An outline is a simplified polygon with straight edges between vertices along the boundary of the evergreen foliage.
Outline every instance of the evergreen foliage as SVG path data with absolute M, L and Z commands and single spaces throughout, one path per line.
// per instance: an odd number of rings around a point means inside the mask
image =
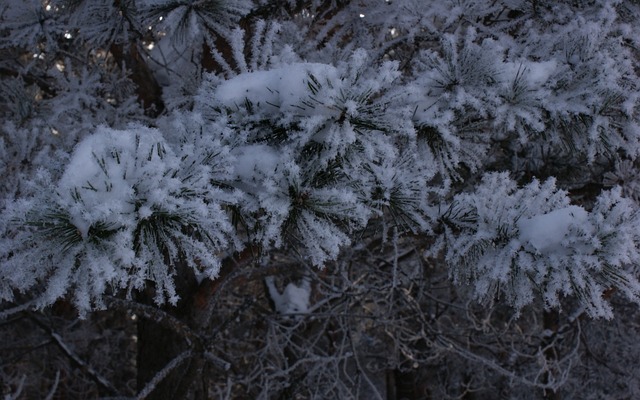
M 3 313 L 44 311 L 68 301 L 83 319 L 120 301 L 175 315 L 174 330 L 183 323 L 198 332 L 218 322 L 223 327 L 172 356 L 154 378 L 138 384 L 138 393 L 147 397 L 187 359 L 200 374 L 206 361 L 217 367 L 245 351 L 273 357 L 273 365 L 239 361 L 226 398 L 236 397 L 373 398 L 390 385 L 370 377 L 376 371 L 389 370 L 398 376 L 445 359 L 472 390 L 476 384 L 467 364 L 484 365 L 511 383 L 486 382 L 516 395 L 534 386 L 548 393 L 576 386 L 569 373 L 584 337 L 579 334 L 580 317 L 623 319 L 615 305 L 640 304 L 640 222 L 637 163 L 640 154 L 639 5 L 632 1 L 484 1 L 164 0 L 9 0 L 0 5 L 0 295 Z M 267 282 L 270 298 L 282 302 L 288 290 L 303 300 L 306 318 L 272 317 L 263 343 L 250 332 L 244 345 L 234 341 L 225 324 L 266 313 L 256 302 L 269 300 L 261 282 Z M 504 321 L 508 352 L 492 351 L 486 335 Z M 219 381 L 202 393 L 190 388 L 185 399 L 223 395 Z M 431 396 L 457 396 L 451 383 L 432 383 Z M 206 285 L 214 285 L 205 298 L 206 317 L 185 309 L 198 303 Z M 363 359 L 389 345 L 377 367 L 362 367 Z M 468 324 L 468 343 L 451 333 L 457 320 Z M 508 336 L 528 323 L 534 327 L 522 341 Z M 246 388 L 249 377 L 262 374 L 258 389 Z M 251 283 L 225 292 L 239 275 Z M 250 252 L 251 266 L 229 261 Z M 297 379 L 318 388 L 306 390 L 290 386 Z M 564 316 L 565 328 L 547 319 L 554 313 Z M 281 296 L 273 277 L 288 280 Z M 638 389 L 620 389 L 621 397 L 638 395 Z M 313 346 L 304 345 L 306 322 Z M 272 353 L 286 347 L 292 359 Z M 362 374 L 350 382 L 350 368 Z M 327 371 L 335 372 L 333 387 Z

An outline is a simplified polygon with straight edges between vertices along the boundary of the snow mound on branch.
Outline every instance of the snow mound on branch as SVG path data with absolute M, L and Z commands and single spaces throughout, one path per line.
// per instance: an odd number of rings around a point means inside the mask
M 166 195 L 165 191 L 173 189 L 178 185 L 178 181 L 165 178 L 166 171 L 178 167 L 178 160 L 169 149 L 159 130 L 139 126 L 127 131 L 114 130 L 106 127 L 99 127 L 96 132 L 77 145 L 59 184 L 61 195 L 67 200 L 74 224 L 85 238 L 91 225 L 97 222 L 104 222 L 118 226 L 132 225 L 134 221 L 127 219 L 135 211 L 134 199 L 145 186 L 147 205 L 164 202 Z M 151 182 L 158 187 L 147 187 Z M 160 190 L 159 182 L 164 182 Z
M 520 232 L 519 239 L 523 244 L 529 244 L 535 252 L 540 253 L 563 252 L 563 241 L 568 235 L 572 227 L 588 225 L 588 213 L 581 207 L 574 205 L 552 211 L 548 213 L 521 220 L 517 224 Z
M 215 98 L 224 106 L 228 108 L 234 108 L 244 105 L 247 100 L 256 105 L 271 105 L 283 112 L 292 112 L 296 114 L 305 114 L 305 106 L 300 106 L 307 103 L 307 107 L 315 109 L 314 116 L 319 112 L 314 106 L 321 104 L 310 99 L 310 86 L 318 84 L 332 86 L 328 82 L 335 83 L 341 81 L 338 70 L 334 66 L 316 63 L 298 63 L 270 70 L 245 73 L 221 83 L 215 93 Z
M 281 160 L 281 154 L 273 147 L 266 145 L 257 144 L 253 145 L 241 146 L 233 150 L 231 154 L 236 157 L 234 170 L 237 178 L 245 182 L 255 182 L 259 176 L 270 175 L 276 170 L 278 165 Z

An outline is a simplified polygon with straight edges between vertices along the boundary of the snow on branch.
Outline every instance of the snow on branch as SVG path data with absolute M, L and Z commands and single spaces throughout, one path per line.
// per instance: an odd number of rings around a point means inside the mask
M 268 288 L 269 294 L 275 305 L 275 308 L 277 312 L 284 315 L 293 314 L 308 314 L 311 289 L 309 279 L 306 277 L 302 279 L 302 283 L 298 285 L 292 282 L 287 284 L 283 292 L 281 294 L 275 284 L 274 276 L 265 277 L 265 282 Z
M 640 262 L 640 234 L 637 230 L 640 215 L 630 201 L 621 197 L 619 189 L 601 193 L 592 211 L 570 204 L 566 193 L 557 189 L 552 178 L 543 183 L 535 181 L 519 189 L 506 173 L 486 174 L 481 184 L 474 193 L 456 195 L 448 211 L 442 214 L 441 221 L 445 234 L 442 238 L 446 247 L 445 257 L 455 283 L 470 286 L 478 299 L 485 300 L 501 295 L 518 310 L 534 301 L 534 293 L 540 293 L 546 307 L 559 307 L 562 296 L 575 295 L 591 316 L 612 318 L 612 309 L 603 296 L 605 290 L 616 286 L 630 299 L 640 303 L 640 284 L 634 274 L 633 266 Z
M 5 216 L 10 222 L 7 228 L 15 233 L 7 251 L 3 257 L 2 278 L 16 288 L 27 291 L 39 282 L 45 283 L 45 291 L 37 298 L 36 306 L 45 306 L 66 295 L 73 295 L 75 304 L 82 313 L 94 308 L 104 307 L 103 296 L 115 290 L 123 289 L 130 293 L 143 287 L 146 280 L 156 284 L 156 303 L 176 302 L 179 296 L 175 291 L 172 275 L 174 263 L 184 259 L 198 277 L 212 277 L 218 274 L 220 262 L 215 253 L 229 245 L 231 226 L 221 204 L 229 199 L 217 188 L 212 186 L 211 168 L 205 164 L 194 164 L 191 158 L 178 156 L 158 130 L 134 125 L 123 131 L 102 127 L 78 144 L 60 180 L 52 183 L 44 175 L 34 198 L 7 207 Z M 24 269 L 23 265 L 34 265 L 33 269 Z

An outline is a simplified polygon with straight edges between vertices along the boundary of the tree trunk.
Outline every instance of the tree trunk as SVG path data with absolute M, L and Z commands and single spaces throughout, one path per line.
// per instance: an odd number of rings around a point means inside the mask
M 192 350 L 194 354 L 163 378 L 149 396 L 144 398 L 149 400 L 178 399 L 207 400 L 206 386 L 198 384 L 204 367 L 202 352 L 203 344 L 199 342 L 199 337 L 186 339 L 183 333 L 151 318 L 140 318 L 138 324 L 137 386 L 140 393 L 160 371 L 177 356 L 188 350 Z M 249 247 L 242 252 L 223 260 L 218 279 L 214 281 L 207 279 L 198 284 L 190 267 L 184 262 L 177 263 L 175 277 L 176 291 L 183 297 L 176 307 L 165 307 L 164 312 L 176 318 L 198 336 L 206 336 L 214 296 L 226 279 L 233 276 L 232 272 L 250 264 L 259 250 L 257 247 Z M 147 291 L 141 297 L 140 301 L 152 306 L 153 291 Z
M 138 325 L 137 383 L 139 392 L 172 360 L 177 356 L 192 347 L 194 343 L 188 343 L 180 333 L 164 324 L 150 318 L 139 318 Z M 198 287 L 196 280 L 190 267 L 184 262 L 180 262 L 175 265 L 176 270 L 175 281 L 177 293 L 181 293 L 182 297 L 176 307 L 165 306 L 163 311 L 190 326 L 188 318 L 191 305 L 191 300 Z M 191 379 L 189 375 L 193 363 L 189 359 L 169 373 L 156 387 L 147 398 L 151 400 L 172 399 L 182 399 L 186 393 L 183 388 L 191 383 L 185 382 Z M 153 307 L 153 294 L 149 289 L 141 297 L 140 301 Z

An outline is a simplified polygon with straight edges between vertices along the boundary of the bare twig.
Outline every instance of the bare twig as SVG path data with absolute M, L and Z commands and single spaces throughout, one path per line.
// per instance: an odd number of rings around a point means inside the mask
M 57 390 L 60 380 L 60 372 L 59 369 L 56 373 L 56 375 L 54 383 L 52 387 L 46 397 L 45 400 L 52 400 L 54 397 L 55 393 Z
M 26 375 L 23 375 L 21 378 L 15 393 L 10 394 L 6 395 L 5 399 L 8 400 L 17 400 L 19 397 L 24 387 L 24 383 L 26 379 Z
M 67 357 L 83 371 L 87 374 L 97 383 L 112 394 L 119 395 L 119 391 L 105 378 L 99 374 L 96 370 L 83 360 L 69 348 L 63 340 L 61 336 L 50 330 L 50 335 L 53 339 L 54 342 Z
M 4 310 L 0 312 L 0 320 L 4 320 L 13 315 L 27 310 L 32 306 L 34 302 L 30 301 L 23 304 L 18 305 L 14 307 Z
M 204 357 L 206 360 L 210 362 L 217 367 L 218 367 L 226 371 L 230 369 L 231 367 L 231 363 L 220 358 L 213 354 L 209 352 L 204 352 Z
M 183 352 L 170 361 L 169 363 L 152 378 L 138 395 L 136 398 L 138 400 L 142 400 L 146 398 L 155 390 L 157 386 L 167 375 L 181 364 L 181 363 L 192 355 L 191 349 Z
M 110 381 L 99 374 L 95 369 L 76 354 L 64 341 L 61 336 L 39 318 L 34 315 L 30 315 L 31 319 L 39 326 L 48 333 L 54 343 L 71 362 L 89 376 L 90 376 L 92 380 L 109 393 L 116 396 L 120 395 L 118 390 Z M 57 385 L 57 378 L 54 385 L 53 394 Z
M 109 297 L 105 299 L 110 308 L 132 311 L 139 316 L 153 321 L 166 327 L 177 333 L 185 339 L 190 346 L 194 342 L 201 342 L 201 337 L 186 324 L 173 316 L 157 308 L 146 305 L 130 300 L 124 300 L 113 297 Z

